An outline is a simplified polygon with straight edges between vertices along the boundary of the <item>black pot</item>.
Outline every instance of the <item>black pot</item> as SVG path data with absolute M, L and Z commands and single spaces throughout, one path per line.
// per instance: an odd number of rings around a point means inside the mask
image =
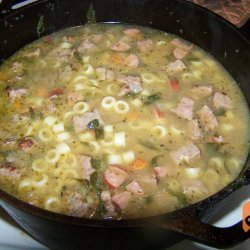
M 250 47 L 248 42 L 237 28 L 218 16 L 202 8 L 188 2 L 179 0 L 110 0 L 106 1 L 96 0 L 42 0 L 16 11 L 10 10 L 11 1 L 3 1 L 6 16 L 0 20 L 0 59 L 3 60 L 7 58 L 23 46 L 39 37 L 67 27 L 85 24 L 88 20 L 93 20 L 93 12 L 88 12 L 92 5 L 97 22 L 122 22 L 152 27 L 175 34 L 197 45 L 214 56 L 231 74 L 238 81 L 250 107 L 250 72 L 249 68 L 250 56 Z M 50 248 L 56 249 L 159 249 L 175 243 L 181 239 L 186 238 L 212 246 L 220 248 L 230 247 L 250 238 L 250 231 L 244 233 L 241 222 L 227 228 L 218 228 L 206 223 L 218 210 L 221 205 L 221 201 L 225 202 L 229 194 L 243 186 L 250 183 L 250 161 L 249 156 L 246 164 L 238 178 L 228 186 L 214 195 L 200 202 L 180 210 L 151 218 L 113 221 L 82 219 L 53 213 L 33 206 L 19 200 L 0 190 L 0 204 L 28 233 Z

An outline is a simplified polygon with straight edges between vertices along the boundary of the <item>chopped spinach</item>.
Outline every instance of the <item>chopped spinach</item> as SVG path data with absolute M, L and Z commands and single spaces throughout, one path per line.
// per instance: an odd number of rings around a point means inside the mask
M 147 99 L 145 103 L 145 105 L 149 105 L 154 103 L 161 99 L 161 93 L 158 92 L 154 94 L 147 97 Z
M 159 148 L 155 146 L 152 142 L 148 141 L 139 141 L 138 143 L 143 146 L 147 148 L 152 150 L 159 151 Z
M 100 124 L 99 125 L 99 120 L 97 119 L 95 119 L 91 121 L 87 124 L 87 128 L 90 129 L 97 129 L 98 128 Z
M 217 116 L 225 116 L 226 114 L 226 110 L 224 108 L 220 108 L 216 110 L 215 109 L 214 114 Z
M 150 166 L 152 167 L 156 167 L 158 164 L 158 162 L 160 158 L 161 157 L 164 155 L 157 155 L 153 157 L 150 162 Z
M 93 7 L 93 3 L 91 3 L 88 10 L 87 15 L 86 13 L 87 22 L 91 24 L 96 23 L 96 21 L 95 12 Z
M 168 187 L 165 187 L 165 190 L 172 195 L 177 198 L 177 199 L 181 206 L 183 206 L 183 207 L 188 205 L 190 204 L 187 200 L 186 196 L 183 193 L 179 192 L 173 190 Z
M 96 209 L 95 213 L 99 215 L 102 215 L 106 213 L 107 211 L 105 207 L 104 201 L 100 198 L 99 197 L 99 202 Z
M 149 196 L 145 197 L 145 203 L 148 205 L 152 203 L 153 202 L 153 198 L 150 194 Z
M 103 127 L 98 127 L 100 128 L 96 128 L 95 131 L 95 137 L 98 141 L 99 140 L 104 138 L 104 131 Z
M 95 169 L 99 169 L 101 165 L 101 160 L 93 158 L 91 158 L 91 166 Z

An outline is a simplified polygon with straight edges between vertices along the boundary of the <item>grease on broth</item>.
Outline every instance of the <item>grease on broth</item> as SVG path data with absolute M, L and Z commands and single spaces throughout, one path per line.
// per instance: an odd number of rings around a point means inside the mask
M 234 80 L 215 60 L 199 48 L 175 36 L 148 28 L 109 24 L 95 24 L 63 30 L 38 40 L 20 50 L 0 67 L 0 113 L 1 117 L 0 130 L 0 187 L 11 194 L 33 205 L 56 212 L 79 217 L 113 219 L 142 217 L 169 212 L 199 201 L 213 194 L 224 187 L 237 177 L 245 162 L 249 149 L 249 111 L 242 93 Z

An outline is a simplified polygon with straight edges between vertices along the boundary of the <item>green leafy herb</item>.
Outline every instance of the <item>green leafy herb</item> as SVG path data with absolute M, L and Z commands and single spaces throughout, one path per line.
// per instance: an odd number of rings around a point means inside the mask
M 91 24 L 96 23 L 96 21 L 95 12 L 93 7 L 93 3 L 91 3 L 88 10 L 87 15 L 86 13 L 87 22 Z
M 104 138 L 104 131 L 103 127 L 98 127 L 100 128 L 96 128 L 95 131 L 95 137 L 98 141 L 99 140 Z
M 98 128 L 100 124 L 99 125 L 99 120 L 97 119 L 93 119 L 95 120 L 90 121 L 87 126 L 88 129 L 97 129 Z
M 148 205 L 152 203 L 153 202 L 153 198 L 150 194 L 149 196 L 145 197 L 145 203 Z
M 225 116 L 226 114 L 226 110 L 224 108 L 220 108 L 216 110 L 215 109 L 214 114 L 217 116 Z
M 183 193 L 179 192 L 173 190 L 168 187 L 165 187 L 165 190 L 172 195 L 175 196 L 181 205 L 182 206 L 186 206 L 190 204 L 187 200 L 186 196 Z
M 160 158 L 161 157 L 164 155 L 157 155 L 151 159 L 150 164 L 151 167 L 155 167 L 155 166 L 159 165 L 158 162 Z
M 99 169 L 101 165 L 101 160 L 93 158 L 91 158 L 91 166 L 95 169 Z
M 149 96 L 148 96 L 146 101 L 145 104 L 148 105 L 152 104 L 161 99 L 161 92 L 160 94 L 159 92 L 154 94 Z
M 97 206 L 96 211 L 95 211 L 97 215 L 102 215 L 106 213 L 107 211 L 105 207 L 104 201 L 100 198 L 99 197 L 99 202 Z
M 38 21 L 37 28 L 37 36 L 39 37 L 43 34 L 45 30 L 44 23 L 44 16 L 42 16 L 44 15 L 40 16 Z
M 148 141 L 139 141 L 138 143 L 143 146 L 147 148 L 152 150 L 159 151 L 159 148 L 155 146 L 152 142 Z

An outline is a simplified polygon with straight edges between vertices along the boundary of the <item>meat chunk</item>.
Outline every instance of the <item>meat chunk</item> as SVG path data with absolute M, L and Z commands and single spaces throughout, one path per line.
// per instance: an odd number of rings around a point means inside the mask
M 67 97 L 68 97 L 68 102 L 69 106 L 73 106 L 76 102 L 83 100 L 83 93 L 81 92 L 72 92 L 70 93 L 69 93 Z
M 119 209 L 124 210 L 126 207 L 128 203 L 131 196 L 131 193 L 127 191 L 125 191 L 120 193 L 119 193 L 115 195 L 112 197 L 112 201 L 113 201 L 115 205 L 117 205 Z
M 177 47 L 186 51 L 190 51 L 192 49 L 193 45 L 189 44 L 185 41 L 177 38 L 173 39 L 170 43 L 176 47 Z
M 183 97 L 179 103 L 178 103 L 176 108 L 170 110 L 178 116 L 185 119 L 192 120 L 193 118 L 194 101 L 192 99 L 185 97 Z
M 138 183 L 139 182 L 133 181 L 126 186 L 126 190 L 132 193 L 137 194 L 143 194 L 143 191 L 141 187 Z
M 197 85 L 191 88 L 191 92 L 194 94 L 196 99 L 198 99 L 206 97 L 212 94 L 212 86 L 210 85 Z
M 104 182 L 111 188 L 118 188 L 125 180 L 127 176 L 127 173 L 123 170 L 115 166 L 110 166 L 105 170 L 104 175 Z
M 30 52 L 24 54 L 24 57 L 28 57 L 29 58 L 33 57 L 37 57 L 41 55 L 41 49 L 40 48 L 36 48 L 36 49 Z
M 15 89 L 11 87 L 8 86 L 6 89 L 7 94 L 10 99 L 11 102 L 13 102 L 16 100 L 14 99 L 19 99 L 27 95 L 28 91 L 27 89 L 23 88 L 19 88 Z
M 82 177 L 82 179 L 88 180 L 89 182 L 91 174 L 95 172 L 95 170 L 96 169 L 92 168 L 91 162 L 91 158 L 90 156 L 82 155 L 79 158 L 79 164 L 80 170 Z
M 96 68 L 96 73 L 98 77 L 98 79 L 102 81 L 107 80 L 114 80 L 114 71 L 106 69 L 107 68 L 100 67 L 98 68 Z
M 106 211 L 106 212 L 104 216 L 106 218 L 110 218 L 111 216 L 111 218 L 117 215 L 115 211 L 115 208 L 112 202 L 111 196 L 109 191 L 102 191 L 101 195 L 101 199 L 104 203 L 104 204 Z
M 54 89 L 48 93 L 48 98 L 53 99 L 58 97 L 64 94 L 64 89 L 62 88 L 56 88 Z
M 90 122 L 96 119 L 98 120 L 100 124 L 103 124 L 103 121 L 101 116 L 98 110 L 96 109 L 94 109 L 93 112 L 87 112 L 83 115 L 79 116 L 75 116 L 73 117 L 73 121 L 75 132 L 80 132 L 84 131 L 89 123 Z
M 173 50 L 173 54 L 175 58 L 181 60 L 182 59 L 187 55 L 188 51 L 185 50 L 177 47 Z
M 208 194 L 208 191 L 206 187 L 203 182 L 204 181 L 198 180 L 194 180 L 195 179 L 191 180 L 186 180 L 182 182 L 182 186 L 183 192 L 188 198 L 193 199 L 193 197 L 198 197 L 198 199 L 200 195 Z
M 54 49 L 47 54 L 47 57 L 52 60 L 56 62 L 68 62 L 73 56 L 75 52 L 76 51 L 68 48 L 64 48 L 58 47 Z
M 131 54 L 125 59 L 124 64 L 125 65 L 129 67 L 134 68 L 138 67 L 139 63 L 139 59 L 137 55 L 133 54 Z
M 200 158 L 200 150 L 197 146 L 192 143 L 191 143 L 182 147 L 177 150 L 170 153 L 171 158 L 172 158 L 177 165 L 179 165 L 184 162 L 188 164 L 189 164 L 193 161 Z
M 123 32 L 126 36 L 131 37 L 138 37 L 141 33 L 142 32 L 138 29 L 134 28 L 131 28 L 123 30 Z
M 59 69 L 58 73 L 58 77 L 61 82 L 68 82 L 70 80 L 72 73 L 72 69 L 70 65 L 65 66 L 67 67 L 61 68 Z
M 96 49 L 97 47 L 90 39 L 86 39 L 78 46 L 77 51 L 78 53 L 83 54 L 87 51 Z
M 18 76 L 22 76 L 24 73 L 25 72 L 23 63 L 16 61 L 12 64 L 12 71 Z
M 215 136 L 211 136 L 208 138 L 208 142 L 210 143 L 219 144 L 223 144 L 224 142 L 224 138 L 222 136 L 218 135 L 213 135 Z
M 74 192 L 67 196 L 67 200 L 68 210 L 69 215 L 79 217 L 84 217 L 87 213 L 89 209 L 89 204 L 85 202 L 83 202 L 82 196 L 78 193 L 76 192 Z
M 137 42 L 137 47 L 141 53 L 142 51 L 143 53 L 148 51 L 153 48 L 153 41 L 150 39 L 144 39 L 146 40 L 141 40 Z
M 141 79 L 139 77 L 129 76 L 124 76 L 119 78 L 118 77 L 118 81 L 124 83 L 125 83 L 124 87 L 123 87 L 118 95 L 121 96 L 122 96 L 128 93 L 132 92 L 133 94 L 137 94 L 142 91 L 141 83 Z
M 157 177 L 163 177 L 167 176 L 168 172 L 168 168 L 164 166 L 156 166 L 158 167 L 154 167 L 153 169 Z
M 19 143 L 18 145 L 20 149 L 21 148 L 23 150 L 28 151 L 33 147 L 34 143 L 35 142 L 31 139 L 22 139 Z
M 102 40 L 103 36 L 102 34 L 91 34 L 89 37 L 89 39 L 95 43 L 98 43 Z
M 130 49 L 131 47 L 129 44 L 122 41 L 120 41 L 118 42 L 111 47 L 112 50 L 122 52 L 122 51 L 126 51 Z
M 20 172 L 16 167 L 8 165 L 0 165 L 0 176 L 4 176 L 12 178 L 19 179 L 21 177 L 21 173 Z
M 189 120 L 187 127 L 187 133 L 190 139 L 195 140 L 193 141 L 198 141 L 202 139 L 203 137 L 202 131 L 201 131 L 198 120 L 194 119 L 190 121 Z
M 198 112 L 197 113 L 199 117 L 201 123 L 204 128 L 205 131 L 211 131 L 215 129 L 218 125 L 218 122 L 214 114 L 210 108 L 208 106 L 204 105 L 200 111 Z
M 177 73 L 187 69 L 186 65 L 182 62 L 184 61 L 178 59 L 178 60 L 175 61 L 168 64 L 166 67 L 167 72 L 172 73 Z
M 230 109 L 231 107 L 231 100 L 226 94 L 218 92 L 216 92 L 213 97 L 213 107 L 216 109 Z

